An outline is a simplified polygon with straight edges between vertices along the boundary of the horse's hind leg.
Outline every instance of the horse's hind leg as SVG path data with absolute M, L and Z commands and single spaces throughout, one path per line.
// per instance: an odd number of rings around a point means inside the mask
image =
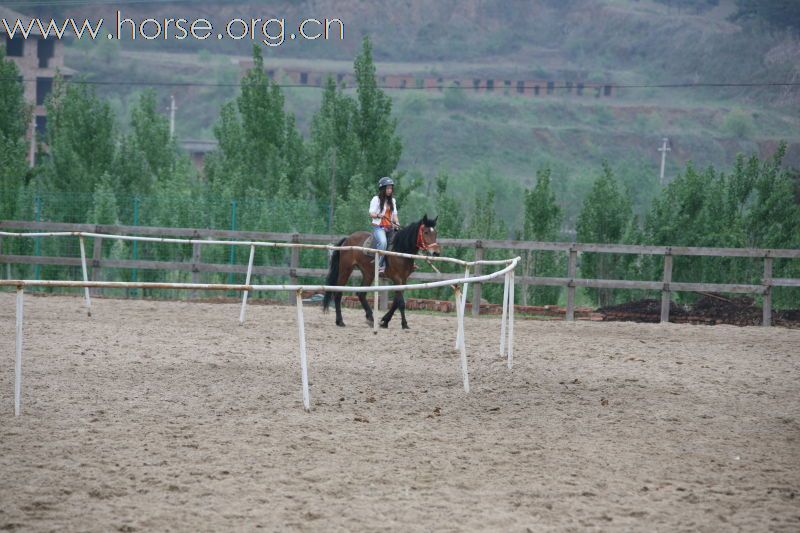
M 357 294 L 360 303 L 365 312 L 367 323 L 372 327 L 374 322 L 373 311 L 370 305 L 369 305 L 367 293 L 359 292 Z M 359 269 L 362 275 L 362 287 L 371 285 L 374 279 L 374 270 L 369 268 L 364 269 L 360 264 Z
M 336 317 L 336 325 L 341 327 L 345 326 L 342 315 L 341 308 L 342 292 L 336 292 L 334 299 L 335 303 Z M 341 286 L 345 286 L 352 272 L 353 266 L 349 266 L 340 271 L 339 277 L 337 285 Z
M 342 315 L 341 308 L 341 304 L 342 294 L 341 292 L 337 292 L 334 297 L 335 304 L 336 318 L 336 325 L 341 327 L 345 326 Z

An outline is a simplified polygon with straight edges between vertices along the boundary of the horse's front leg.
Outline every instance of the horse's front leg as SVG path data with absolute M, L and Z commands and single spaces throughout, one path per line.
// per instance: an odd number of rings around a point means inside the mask
M 380 326 L 383 328 L 388 328 L 389 323 L 391 320 L 394 313 L 399 306 L 398 291 L 396 291 L 393 299 L 393 303 L 391 307 L 388 312 L 384 315 L 380 322 Z
M 405 311 L 405 301 L 404 296 L 402 291 L 398 291 L 396 297 L 399 296 L 399 307 L 401 315 L 401 324 L 403 329 L 410 329 L 406 320 Z

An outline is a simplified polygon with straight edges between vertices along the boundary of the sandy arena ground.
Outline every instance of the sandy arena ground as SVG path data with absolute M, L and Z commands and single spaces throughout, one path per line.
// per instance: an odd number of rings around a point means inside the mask
M 452 350 L 455 318 L 410 313 L 411 332 L 400 331 L 398 322 L 375 338 L 358 311 L 345 310 L 346 329 L 340 329 L 316 307 L 306 307 L 313 412 L 302 410 L 295 310 L 287 307 L 249 306 L 246 326 L 237 326 L 237 305 L 94 299 L 94 318 L 86 318 L 80 297 L 26 297 L 23 372 L 23 417 L 13 417 L 14 294 L 1 293 L 0 310 L 0 530 L 118 531 L 333 530 L 465 531 L 688 530 L 800 531 L 800 331 L 781 329 L 517 320 L 514 371 L 498 357 L 499 321 L 496 317 L 466 320 L 472 392 L 463 394 L 457 353 Z

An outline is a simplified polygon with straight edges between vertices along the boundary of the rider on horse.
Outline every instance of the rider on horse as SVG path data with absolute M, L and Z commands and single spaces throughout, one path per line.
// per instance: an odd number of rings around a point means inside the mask
M 369 210 L 369 215 L 371 219 L 372 231 L 374 239 L 374 246 L 381 250 L 386 250 L 388 245 L 388 234 L 399 228 L 399 222 L 396 201 L 393 195 L 393 189 L 394 183 L 392 179 L 388 177 L 382 177 L 378 183 L 379 193 L 371 199 Z M 386 256 L 380 254 L 380 261 L 379 272 L 384 272 L 386 264 Z

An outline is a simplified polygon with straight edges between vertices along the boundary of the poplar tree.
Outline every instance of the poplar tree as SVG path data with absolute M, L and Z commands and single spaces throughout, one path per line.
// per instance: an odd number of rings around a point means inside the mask
M 525 205 L 523 239 L 533 241 L 545 241 L 552 242 L 556 240 L 562 219 L 561 210 L 557 204 L 554 191 L 551 186 L 551 173 L 549 168 L 545 167 L 537 171 L 537 182 L 533 189 L 525 192 Z M 540 251 L 534 251 L 529 254 L 531 265 L 528 270 L 528 274 L 532 276 L 553 276 L 557 274 L 558 261 L 554 252 Z M 534 305 L 557 304 L 560 295 L 561 287 L 532 286 L 528 290 L 531 301 Z
M 354 63 L 357 88 L 356 130 L 360 147 L 361 157 L 360 172 L 369 184 L 381 177 L 390 175 L 395 171 L 401 155 L 402 149 L 401 141 L 396 132 L 397 120 L 392 117 L 392 101 L 377 85 L 375 68 L 372 53 L 372 46 L 368 37 L 364 37 L 361 50 Z
M 27 144 L 25 136 L 30 120 L 30 109 L 24 99 L 23 84 L 17 81 L 20 74 L 16 64 L 12 61 L 6 59 L 4 47 L 0 47 L 0 192 L 0 218 L 13 218 L 18 192 L 24 187 L 27 170 Z
M 98 97 L 92 87 L 86 84 L 65 82 L 62 78 L 57 78 L 54 83 L 53 92 L 47 103 L 48 119 L 47 140 L 49 156 L 45 160 L 42 166 L 52 192 L 83 193 L 93 193 L 97 184 L 104 173 L 113 173 L 116 145 L 116 122 L 108 102 Z
M 622 243 L 626 232 L 631 225 L 632 213 L 631 201 L 627 193 L 621 189 L 608 164 L 603 162 L 603 170 L 600 176 L 595 182 L 589 194 L 585 200 L 577 222 L 577 241 L 585 243 Z M 581 258 L 581 275 L 586 278 L 607 279 L 622 279 L 626 270 L 626 260 L 619 255 L 603 253 L 582 253 Z M 613 302 L 612 294 L 609 289 L 597 289 L 589 288 L 588 292 L 601 308 Z

